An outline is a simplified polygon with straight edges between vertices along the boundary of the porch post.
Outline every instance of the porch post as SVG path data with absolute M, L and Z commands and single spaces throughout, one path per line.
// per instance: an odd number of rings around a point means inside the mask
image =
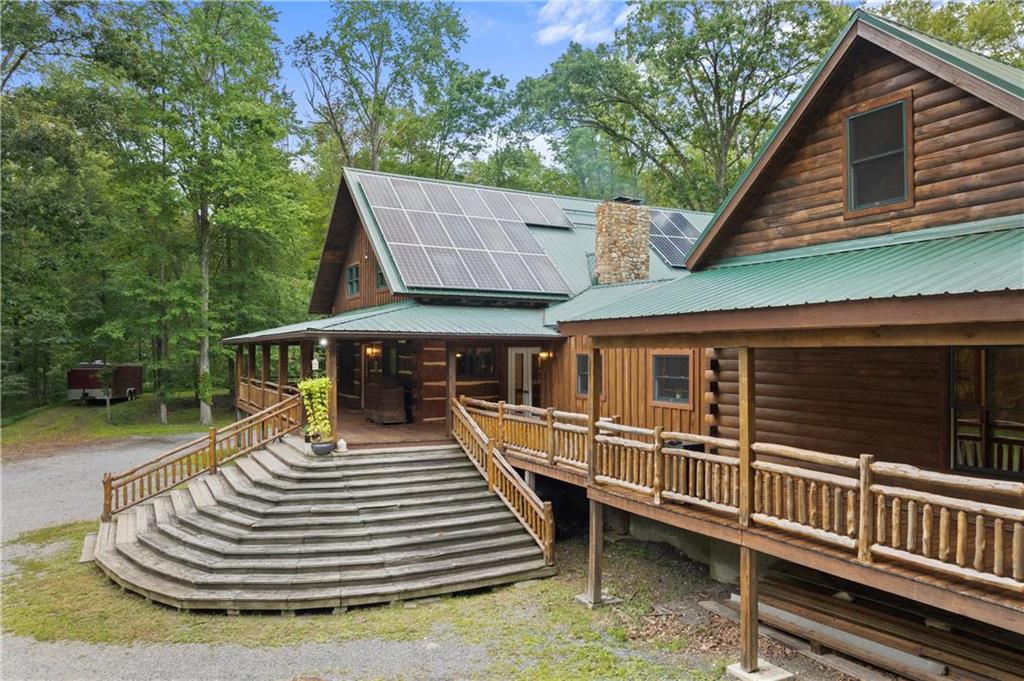
M 247 366 L 248 381 L 249 385 L 248 394 L 248 405 L 255 411 L 259 411 L 255 393 L 256 387 L 256 344 L 249 344 L 247 353 L 248 357 Z
M 739 519 L 742 526 L 749 526 L 754 506 L 755 472 L 752 466 L 755 456 L 752 446 L 756 436 L 755 391 L 755 350 L 743 346 L 739 351 L 739 458 L 740 480 Z M 743 672 L 751 673 L 758 671 L 758 652 L 757 633 L 758 629 L 757 556 L 755 551 L 745 546 L 740 546 L 740 628 L 741 650 L 740 667 Z
M 456 349 L 455 343 L 448 341 L 446 348 L 446 368 L 447 372 L 446 377 L 447 396 L 446 409 L 446 426 L 449 436 L 453 436 L 453 426 L 452 401 L 457 395 Z
M 588 349 L 588 361 L 590 370 L 587 403 L 588 425 L 588 437 L 586 443 L 586 455 L 588 474 L 588 484 L 594 484 L 595 478 L 599 470 L 597 466 L 597 424 L 600 418 L 601 388 L 603 382 L 602 377 L 603 372 L 601 348 L 595 347 L 591 337 Z
M 240 408 L 241 398 L 241 386 L 243 374 L 244 354 L 242 345 L 236 345 L 234 368 L 235 377 L 234 396 L 234 405 L 236 410 Z
M 278 385 L 277 394 L 277 399 L 278 403 L 282 402 L 284 398 L 284 388 L 288 381 L 288 353 L 289 347 L 287 343 L 283 342 L 278 344 L 278 376 L 277 381 Z
M 267 394 L 267 385 L 271 372 L 271 345 L 265 342 L 262 346 L 261 386 L 261 407 L 265 408 L 270 406 L 270 400 Z
M 303 339 L 300 343 L 300 381 L 310 377 L 312 372 L 313 346 L 311 341 Z
M 586 591 L 578 596 L 576 600 L 592 609 L 614 602 L 618 599 L 604 599 L 602 592 L 602 562 L 604 511 L 604 505 L 593 499 L 589 499 L 588 563 L 588 570 Z
M 338 361 L 337 343 L 334 339 L 330 339 L 326 347 L 325 374 L 330 380 L 330 385 L 328 399 L 328 407 L 331 425 L 332 438 L 332 442 L 336 443 L 340 437 L 338 422 L 337 377 L 338 372 L 337 359 Z

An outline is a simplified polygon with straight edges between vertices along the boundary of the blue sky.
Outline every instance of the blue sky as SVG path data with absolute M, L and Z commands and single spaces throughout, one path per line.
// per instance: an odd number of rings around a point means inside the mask
M 461 53 L 461 58 L 473 68 L 486 69 L 509 78 L 513 84 L 525 76 L 540 75 L 564 50 L 571 39 L 589 45 L 610 40 L 614 31 L 625 19 L 625 3 L 581 0 L 552 0 L 545 2 L 456 2 L 470 33 Z M 287 2 L 270 2 L 280 13 L 276 32 L 286 46 L 296 37 L 308 31 L 320 34 L 324 32 L 331 16 L 331 5 L 327 2 Z M 306 119 L 308 111 L 304 98 L 304 88 L 300 75 L 285 56 L 284 83 L 292 91 L 300 116 Z

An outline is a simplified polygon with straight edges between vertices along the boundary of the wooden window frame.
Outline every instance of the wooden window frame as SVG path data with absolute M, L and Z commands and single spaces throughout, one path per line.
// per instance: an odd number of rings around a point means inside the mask
M 647 351 L 647 360 L 648 386 L 647 391 L 648 405 L 653 406 L 675 409 L 683 411 L 692 411 L 696 408 L 695 401 L 695 371 L 694 353 L 692 349 L 667 348 L 652 348 Z M 655 379 L 654 375 L 655 365 L 655 357 L 662 356 L 686 357 L 689 373 L 687 403 L 670 402 L 655 399 Z
M 573 371 L 575 396 L 580 399 L 586 399 L 589 395 L 591 380 L 591 373 L 589 363 L 589 356 L 586 352 L 582 353 L 578 352 L 574 354 L 574 362 Z M 587 361 L 587 392 L 579 392 L 579 364 L 581 357 Z
M 386 278 L 380 265 L 378 264 L 375 271 L 375 278 L 376 290 L 383 290 L 388 288 Z
M 358 298 L 361 291 L 361 272 L 360 263 L 353 263 L 346 266 L 344 272 L 345 284 L 345 295 L 346 299 Z M 356 289 L 353 293 L 350 289 L 351 280 L 349 274 L 354 268 L 356 275 L 354 280 Z
M 841 199 L 844 219 L 856 218 L 881 213 L 906 209 L 914 206 L 915 199 L 914 166 L 913 90 L 908 88 L 891 94 L 875 98 L 847 107 L 841 111 L 841 180 L 842 194 Z M 904 200 L 856 209 L 851 208 L 851 172 L 849 143 L 850 137 L 849 119 L 901 102 L 904 108 L 903 126 L 904 124 L 905 196 Z

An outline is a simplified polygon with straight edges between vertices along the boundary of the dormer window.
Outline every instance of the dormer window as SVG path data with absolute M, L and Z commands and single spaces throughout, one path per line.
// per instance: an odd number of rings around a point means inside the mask
M 354 297 L 359 294 L 360 286 L 360 268 L 358 264 L 354 264 L 347 267 L 345 272 L 346 294 L 347 297 Z
M 912 99 L 909 95 L 904 94 L 896 98 L 889 98 L 885 101 L 874 100 L 851 107 L 843 116 L 845 173 L 844 178 L 845 197 L 844 212 L 848 217 L 903 208 L 913 205 Z

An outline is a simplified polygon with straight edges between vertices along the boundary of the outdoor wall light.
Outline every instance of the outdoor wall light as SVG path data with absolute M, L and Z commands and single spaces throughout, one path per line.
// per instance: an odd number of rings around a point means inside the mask
M 325 348 L 328 344 L 328 340 L 325 338 L 321 338 L 319 342 L 320 346 Z
M 537 354 L 540 360 L 547 360 L 553 358 L 553 352 L 549 351 L 541 351 Z

